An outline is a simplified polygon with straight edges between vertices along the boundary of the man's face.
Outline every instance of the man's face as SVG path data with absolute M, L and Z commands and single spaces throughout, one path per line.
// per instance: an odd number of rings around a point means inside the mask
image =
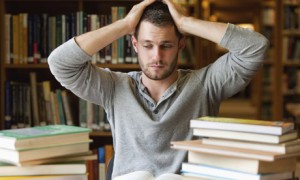
M 153 80 L 162 80 L 167 78 L 174 73 L 177 67 L 177 63 L 179 51 L 179 41 L 176 35 L 174 26 L 158 27 L 148 22 L 144 21 L 141 22 L 137 40 L 134 36 L 132 39 L 132 42 L 137 53 L 140 66 L 143 73 L 149 78 Z

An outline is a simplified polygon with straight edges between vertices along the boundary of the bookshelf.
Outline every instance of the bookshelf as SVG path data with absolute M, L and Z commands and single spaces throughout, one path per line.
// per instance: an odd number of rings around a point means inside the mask
M 294 111 L 295 107 L 298 107 L 300 98 L 299 94 L 299 89 L 300 85 L 299 81 L 300 77 L 299 75 L 300 59 L 300 12 L 300 2 L 296 0 L 283 0 L 281 1 L 277 0 L 276 2 L 278 5 L 278 11 L 277 18 L 279 19 L 278 24 L 278 28 L 277 32 L 278 38 L 277 40 L 279 45 L 280 45 L 277 51 L 276 57 L 278 57 L 276 64 L 277 69 L 275 78 L 279 78 L 278 79 L 275 90 L 276 96 L 275 103 L 274 107 L 275 117 L 279 119 L 292 120 L 296 120 L 297 123 L 299 123 L 299 115 Z
M 205 15 L 206 19 L 213 21 L 225 22 L 225 23 L 229 22 L 238 25 L 250 27 L 256 31 L 261 32 L 261 21 L 262 17 L 261 12 L 261 0 L 244 0 L 246 1 L 230 0 L 225 1 L 219 0 L 206 0 L 202 2 L 205 8 Z M 220 112 L 220 116 L 233 117 L 240 117 L 252 119 L 261 119 L 262 95 L 262 71 L 259 71 L 255 77 L 247 87 L 242 91 L 238 93 L 231 98 L 225 101 L 221 105 Z M 215 44 L 207 42 L 207 50 L 206 63 L 210 63 L 217 59 L 220 56 L 228 51 Z
M 82 25 L 78 29 L 77 25 L 84 22 L 85 15 L 99 15 L 111 15 L 111 7 L 125 7 L 128 12 L 133 5 L 139 2 L 138 0 L 117 0 L 113 1 L 103 0 L 65 0 L 61 1 L 57 0 L 4 0 L 0 2 L 0 20 L 1 26 L 0 30 L 1 34 L 0 36 L 1 80 L 0 86 L 1 116 L 0 129 L 4 129 L 5 125 L 5 111 L 6 107 L 5 96 L 5 81 L 16 82 L 26 84 L 30 84 L 30 72 L 36 73 L 37 83 L 50 81 L 51 91 L 58 89 L 65 90 L 54 78 L 49 69 L 46 59 L 52 49 L 72 37 L 84 31 L 86 27 Z M 20 25 L 26 18 L 27 24 L 27 31 L 18 30 L 18 33 L 22 33 L 29 34 L 30 22 L 34 22 L 32 26 L 42 26 L 31 34 L 40 34 L 40 36 L 31 38 L 37 38 L 38 43 L 37 47 L 38 51 L 37 54 L 27 54 L 35 49 L 29 49 L 33 44 L 20 45 L 27 40 L 20 34 L 15 44 L 14 42 L 15 35 L 7 35 L 6 27 L 9 26 L 8 34 L 13 34 L 13 16 L 18 16 Z M 101 63 L 97 61 L 97 66 L 110 69 L 116 71 L 126 72 L 139 70 L 139 65 L 136 63 L 120 63 L 114 64 L 106 61 Z M 200 11 L 199 7 L 200 0 L 195 0 L 188 3 L 182 1 L 178 2 L 185 8 L 187 13 L 192 16 L 200 16 Z M 107 132 L 98 132 L 96 131 L 90 134 L 96 143 L 95 147 L 107 142 L 112 145 L 111 133 Z M 191 69 L 201 66 L 194 60 L 186 59 L 179 64 L 180 68 L 187 68 Z M 60 18 L 66 18 L 70 19 L 62 22 L 66 22 L 66 30 L 69 25 L 70 32 L 62 30 L 64 26 L 57 25 Z M 199 48 L 199 38 L 188 37 L 193 47 Z M 72 102 L 76 102 L 72 106 L 75 111 L 79 110 L 78 100 L 76 96 L 71 94 Z M 77 21 L 77 24 L 67 23 L 74 16 L 83 17 L 82 21 Z M 15 56 L 10 56 L 15 54 L 14 47 L 17 43 L 19 50 L 19 59 L 14 60 Z M 11 18 L 9 22 L 6 18 L 5 14 L 10 14 Z M 200 58 L 198 53 L 194 58 L 198 60 Z M 70 30 L 72 26 L 76 26 L 76 30 Z M 33 61 L 29 58 L 24 57 L 34 56 Z M 77 114 L 75 118 L 78 122 L 79 115 Z M 50 30 L 53 25 L 56 31 Z M 28 42 L 30 37 L 26 36 Z M 7 53 L 7 48 L 11 49 Z M 47 52 L 42 51 L 47 48 Z M 45 23 L 46 29 L 43 28 Z M 29 18 L 33 15 L 33 19 Z M 62 36 L 65 32 L 66 36 Z M 49 35 L 44 39 L 45 35 Z M 27 53 L 22 54 L 27 50 Z M 43 18 L 47 19 L 45 22 Z M 58 31 L 62 32 L 61 35 Z M 25 17 L 23 14 L 27 14 Z
M 275 114 L 273 112 L 274 104 L 272 103 L 274 95 L 275 78 L 274 77 L 276 60 L 275 55 L 278 44 L 276 42 L 275 35 L 277 27 L 276 16 L 276 11 L 277 5 L 274 0 L 265 0 L 261 2 L 261 12 L 262 16 L 261 23 L 261 33 L 265 35 L 270 41 L 270 46 L 267 52 L 266 56 L 266 60 L 263 66 L 262 71 L 262 78 L 261 82 L 262 86 L 261 93 L 262 93 L 261 100 L 261 119 L 268 120 L 273 120 Z

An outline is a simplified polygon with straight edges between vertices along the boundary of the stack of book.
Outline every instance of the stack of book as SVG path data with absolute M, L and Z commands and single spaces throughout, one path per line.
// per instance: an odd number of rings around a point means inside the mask
M 0 131 L 0 179 L 20 179 L 25 178 L 35 179 L 33 178 L 50 180 L 51 179 L 72 179 L 83 180 L 87 179 L 87 172 L 86 161 L 91 160 L 97 160 L 97 155 L 92 153 L 89 149 L 89 143 L 93 141 L 89 137 L 90 129 L 81 127 L 62 125 L 50 125 L 48 126 L 39 126 L 28 128 L 4 130 Z
M 249 179 L 291 179 L 296 168 L 297 158 L 300 154 L 300 141 L 295 130 L 294 123 L 278 121 L 268 121 L 232 118 L 212 117 L 203 117 L 190 120 L 190 126 L 196 139 L 188 141 L 175 141 L 171 142 L 171 148 L 182 150 L 187 150 L 188 154 L 187 162 L 183 162 L 181 169 L 184 179 Z

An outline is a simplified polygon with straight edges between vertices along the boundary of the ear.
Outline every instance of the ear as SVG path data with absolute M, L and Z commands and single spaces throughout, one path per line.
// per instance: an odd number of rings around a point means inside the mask
M 133 34 L 131 38 L 132 44 L 133 46 L 136 53 L 137 53 L 137 40 L 135 36 Z
M 179 41 L 179 50 L 182 51 L 185 47 L 186 43 L 186 39 L 184 35 Z

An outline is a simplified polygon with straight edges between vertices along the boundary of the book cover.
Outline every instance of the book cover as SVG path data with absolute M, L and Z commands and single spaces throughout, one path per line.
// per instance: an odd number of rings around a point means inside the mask
M 41 147 L 53 144 L 62 144 L 68 142 L 76 142 L 89 139 L 89 135 L 90 129 L 75 126 L 57 125 L 50 125 L 46 126 L 39 126 L 27 128 L 17 129 L 4 130 L 0 131 L 0 148 L 13 149 L 19 149 L 31 147 L 31 148 L 36 147 Z
M 290 122 L 278 121 L 267 121 L 261 120 L 243 119 L 235 118 L 215 117 L 211 117 L 207 116 L 205 117 L 199 117 L 201 118 L 191 120 L 190 125 L 191 128 L 204 128 L 211 129 L 230 130 L 235 131 L 250 132 L 266 134 L 281 135 L 288 132 L 293 130 L 294 128 L 294 123 Z

